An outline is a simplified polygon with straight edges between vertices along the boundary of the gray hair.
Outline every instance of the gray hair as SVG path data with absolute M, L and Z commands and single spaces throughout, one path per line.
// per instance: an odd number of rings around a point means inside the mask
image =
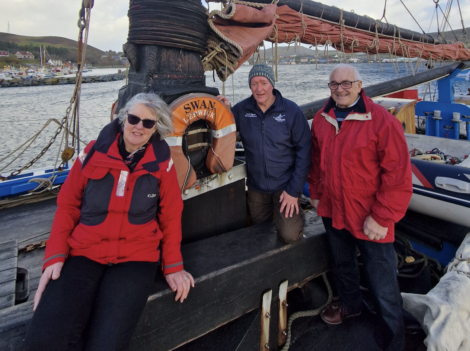
M 354 79 L 362 81 L 362 78 L 355 66 L 347 64 L 338 64 L 331 72 L 329 78 L 330 83 L 331 81 L 331 77 L 335 71 L 342 69 L 346 69 L 354 72 Z
M 173 115 L 171 110 L 168 106 L 160 97 L 153 93 L 139 93 L 130 99 L 125 106 L 119 111 L 118 118 L 122 126 L 129 110 L 136 105 L 141 104 L 145 105 L 157 118 L 156 127 L 161 139 L 165 139 L 167 135 L 173 133 Z

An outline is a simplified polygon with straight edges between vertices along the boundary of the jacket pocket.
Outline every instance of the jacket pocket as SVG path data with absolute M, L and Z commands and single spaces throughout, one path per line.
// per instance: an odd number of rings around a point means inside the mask
M 85 188 L 83 196 L 81 214 L 80 222 L 89 226 L 95 226 L 103 223 L 106 219 L 114 185 L 114 178 L 111 173 L 107 173 L 102 179 L 90 179 Z
M 139 225 L 147 223 L 155 219 L 156 217 L 159 198 L 159 179 L 150 174 L 146 174 L 137 178 L 134 187 L 130 206 L 128 216 L 129 223 L 136 225 Z

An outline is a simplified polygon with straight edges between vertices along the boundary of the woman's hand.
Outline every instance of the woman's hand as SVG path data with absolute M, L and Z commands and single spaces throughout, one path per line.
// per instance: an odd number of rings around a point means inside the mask
M 175 299 L 176 302 L 179 298 L 181 303 L 187 298 L 191 285 L 194 289 L 195 282 L 194 284 L 194 279 L 191 274 L 183 270 L 178 272 L 166 275 L 165 278 L 173 292 L 177 291 Z
M 61 270 L 64 264 L 63 262 L 58 262 L 46 268 L 43 273 L 40 279 L 38 287 L 34 298 L 34 302 L 33 311 L 35 311 L 43 293 L 47 285 L 51 278 L 56 281 L 60 276 Z

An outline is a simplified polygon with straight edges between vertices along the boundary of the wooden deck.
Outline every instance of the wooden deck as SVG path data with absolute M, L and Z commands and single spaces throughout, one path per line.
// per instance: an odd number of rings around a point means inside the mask
M 273 297 L 277 297 L 279 284 L 285 279 L 289 279 L 289 290 L 327 270 L 326 243 L 323 225 L 314 212 L 308 212 L 306 218 L 305 237 L 298 243 L 291 245 L 282 244 L 277 238 L 273 224 L 268 224 L 246 228 L 183 245 L 182 250 L 186 269 L 192 273 L 196 281 L 196 288 L 192 289 L 188 298 L 183 304 L 174 301 L 174 294 L 169 288 L 161 275 L 157 277 L 154 288 L 131 344 L 131 350 L 172 350 L 254 310 L 260 306 L 262 293 L 269 289 L 273 289 Z M 44 249 L 39 249 L 18 255 L 18 266 L 29 269 L 30 296 L 27 302 L 0 310 L 0 350 L 22 350 L 22 343 L 32 312 L 33 297 L 39 280 Z M 29 243 L 44 240 L 50 227 L 55 209 L 54 200 L 46 203 L 30 205 L 27 211 L 22 211 L 20 219 L 14 208 L 0 212 L 0 233 L 15 232 L 20 248 Z M 270 323 L 274 328 L 271 333 L 271 350 L 275 348 L 277 332 L 275 330 L 276 323 Z
M 18 245 L 16 240 L 12 240 L 6 242 L 0 243 L 0 310 L 6 308 L 14 306 L 15 302 L 15 292 L 17 268 L 17 257 L 18 253 L 17 246 Z

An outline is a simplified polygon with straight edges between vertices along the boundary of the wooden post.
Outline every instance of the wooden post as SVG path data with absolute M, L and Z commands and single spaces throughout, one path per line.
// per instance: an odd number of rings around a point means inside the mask
M 269 350 L 269 333 L 271 314 L 270 316 L 271 309 L 272 293 L 272 289 L 263 294 L 262 306 L 261 321 L 261 326 L 260 347 L 260 351 L 264 351 Z
M 279 288 L 279 310 L 278 333 L 278 340 L 277 344 L 278 348 L 285 344 L 287 336 L 287 298 L 288 280 L 284 280 L 281 284 Z

